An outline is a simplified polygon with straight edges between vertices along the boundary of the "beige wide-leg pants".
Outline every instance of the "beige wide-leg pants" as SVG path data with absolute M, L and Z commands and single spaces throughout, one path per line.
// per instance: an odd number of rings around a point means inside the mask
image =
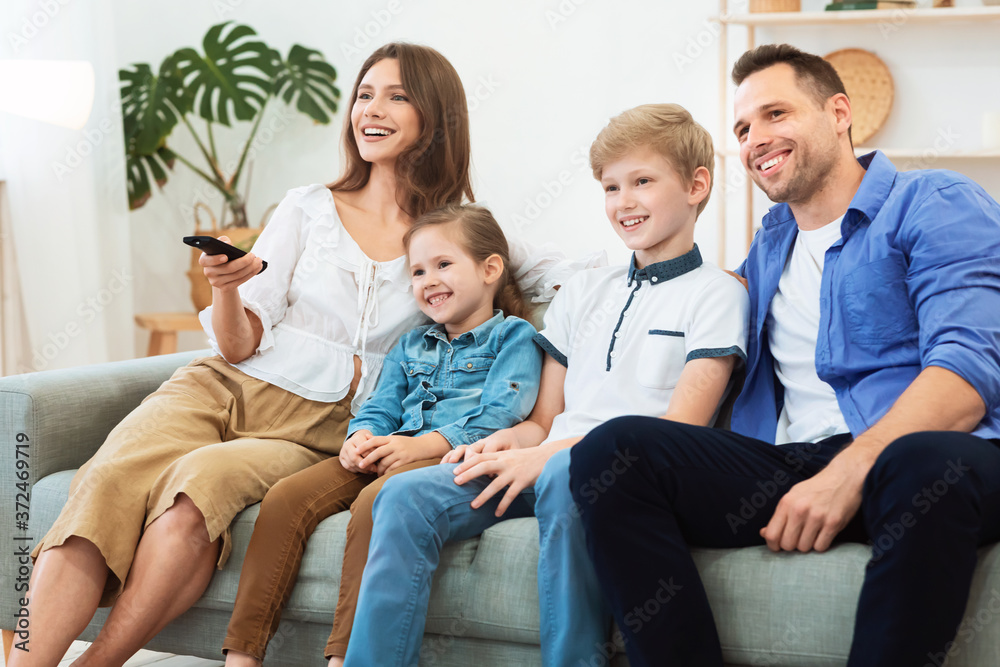
M 177 495 L 186 494 L 204 515 L 210 540 L 222 538 L 218 567 L 223 567 L 231 551 L 229 524 L 240 510 L 261 500 L 275 482 L 340 452 L 350 417 L 351 394 L 334 404 L 308 400 L 261 380 L 250 377 L 217 356 L 197 360 L 180 369 L 115 428 L 98 451 L 74 476 L 68 501 L 54 525 L 34 549 L 32 556 L 63 543 L 70 535 L 84 538 L 97 545 L 111 570 L 101 604 L 107 607 L 120 595 L 144 528 L 174 504 Z

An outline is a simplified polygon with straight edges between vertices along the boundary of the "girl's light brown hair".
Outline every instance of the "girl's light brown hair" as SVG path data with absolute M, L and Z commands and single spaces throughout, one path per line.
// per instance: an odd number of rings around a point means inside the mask
M 407 214 L 415 218 L 430 210 L 451 203 L 460 203 L 464 198 L 475 202 L 469 173 L 470 159 L 470 138 L 468 113 L 464 87 L 455 69 L 445 57 L 431 47 L 398 42 L 384 45 L 371 54 L 363 64 L 355 82 L 350 99 L 350 107 L 355 104 L 362 79 L 375 64 L 384 59 L 396 59 L 399 63 L 402 86 L 419 115 L 422 130 L 414 143 L 399 156 L 396 163 L 397 203 Z M 333 191 L 356 191 L 364 187 L 370 178 L 371 164 L 361 158 L 349 112 L 342 132 L 346 166 L 340 178 L 328 186 Z
M 495 287 L 493 307 L 502 311 L 506 316 L 515 316 L 530 321 L 530 309 L 510 269 L 509 245 L 501 228 L 489 210 L 480 206 L 450 204 L 427 213 L 417 219 L 404 235 L 403 242 L 408 253 L 411 240 L 418 231 L 434 226 L 454 224 L 460 231 L 461 244 L 470 257 L 481 263 L 494 254 L 502 258 L 503 272 Z
M 691 185 L 696 170 L 702 166 L 708 170 L 711 184 L 713 177 L 715 159 L 712 138 L 706 129 L 696 122 L 687 110 L 676 104 L 646 104 L 628 110 L 611 119 L 595 140 L 590 149 L 590 161 L 594 176 L 599 181 L 602 177 L 603 168 L 636 149 L 649 148 L 663 157 L 685 184 Z M 703 211 L 708 202 L 711 192 L 697 206 L 697 215 Z

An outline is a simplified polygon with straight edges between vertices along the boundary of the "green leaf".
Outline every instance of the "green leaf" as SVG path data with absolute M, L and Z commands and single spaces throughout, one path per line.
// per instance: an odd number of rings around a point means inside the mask
M 296 108 L 311 117 L 314 121 L 325 124 L 330 122 L 330 114 L 336 113 L 340 92 L 335 83 L 337 75 L 335 68 L 323 59 L 322 53 L 296 44 L 292 46 L 287 59 L 278 63 L 278 69 L 274 84 L 274 94 L 281 96 L 286 103 L 291 104 L 297 95 Z
M 160 189 L 167 183 L 167 174 L 166 169 L 172 170 L 176 156 L 167 146 L 162 146 L 151 155 L 142 155 L 132 152 L 128 152 L 126 158 L 127 188 L 130 210 L 135 210 L 144 205 L 151 195 L 151 188 L 150 175 Z
M 211 27 L 203 40 L 204 56 L 189 48 L 180 49 L 173 55 L 186 88 L 191 91 L 193 107 L 203 119 L 229 126 L 231 113 L 238 120 L 247 121 L 253 119 L 263 106 L 272 89 L 271 83 L 278 66 L 274 51 L 262 42 L 248 39 L 256 34 L 252 28 L 242 25 L 233 25 L 227 31 L 230 21 Z
M 191 100 L 185 92 L 180 78 L 169 57 L 161 66 L 159 75 L 155 75 L 147 64 L 135 64 L 133 69 L 120 69 L 123 124 L 127 144 L 132 143 L 131 151 L 138 155 L 152 155 L 181 119 L 179 114 L 187 113 L 190 109 Z

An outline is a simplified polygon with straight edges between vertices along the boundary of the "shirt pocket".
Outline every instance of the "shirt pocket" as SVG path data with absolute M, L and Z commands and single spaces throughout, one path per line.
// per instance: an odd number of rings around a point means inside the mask
M 436 364 L 418 361 L 404 361 L 402 364 L 408 377 L 418 382 L 429 382 L 437 368 Z
M 477 355 L 475 356 L 466 356 L 455 360 L 453 367 L 455 387 L 466 388 L 472 387 L 481 388 L 495 360 L 493 355 Z
M 859 267 L 846 276 L 844 293 L 846 306 L 844 314 L 852 341 L 861 346 L 871 349 L 881 349 L 888 344 L 914 339 L 918 328 L 916 316 L 909 300 L 905 285 L 906 271 L 900 260 L 892 256 Z
M 671 389 L 676 386 L 684 366 L 686 358 L 686 346 L 683 332 L 651 329 L 642 344 L 641 355 L 638 361 L 637 379 L 640 385 L 654 389 Z

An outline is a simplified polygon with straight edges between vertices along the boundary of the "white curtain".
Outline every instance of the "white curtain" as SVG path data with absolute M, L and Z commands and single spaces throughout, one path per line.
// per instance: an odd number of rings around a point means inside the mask
M 0 171 L 0 376 L 17 373 L 18 359 L 23 356 L 22 351 L 26 349 L 27 334 L 17 269 L 16 258 L 13 248 L 11 223 L 4 175 Z
M 5 374 L 51 369 L 134 357 L 133 288 L 125 182 L 124 151 L 110 0 L 65 3 L 30 0 L 4 0 L 0 9 L 0 59 L 89 60 L 96 73 L 95 104 L 89 120 L 83 130 L 66 129 L 0 113 L 0 172 L 6 180 L 11 236 L 4 241 L 3 290 L 9 292 L 19 285 L 19 294 L 7 294 L 2 319 Z M 23 322 L 16 316 L 18 299 L 23 303 Z

